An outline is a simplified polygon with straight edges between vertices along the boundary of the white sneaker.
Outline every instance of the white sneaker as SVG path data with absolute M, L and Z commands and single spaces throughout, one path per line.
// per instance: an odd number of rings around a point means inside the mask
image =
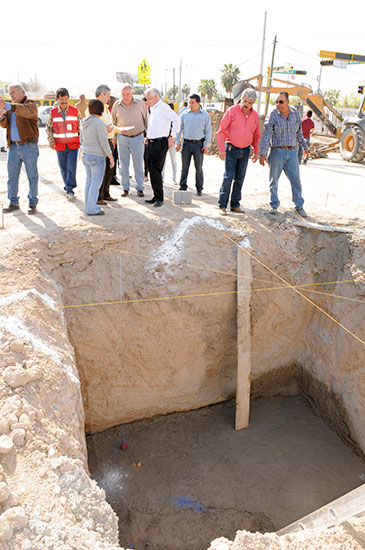
M 76 200 L 76 197 L 74 193 L 67 193 L 66 196 L 67 200 L 72 201 Z

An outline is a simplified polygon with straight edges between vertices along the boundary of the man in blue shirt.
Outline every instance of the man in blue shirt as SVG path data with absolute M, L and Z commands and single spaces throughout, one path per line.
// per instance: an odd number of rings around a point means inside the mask
M 8 173 L 8 197 L 10 202 L 9 207 L 4 209 L 4 212 L 11 212 L 19 209 L 19 198 L 18 193 L 19 177 L 22 164 L 24 164 L 29 182 L 29 192 L 28 194 L 29 206 L 28 214 L 34 214 L 36 211 L 38 187 L 38 176 L 37 161 L 39 153 L 38 146 L 38 117 L 37 104 L 26 97 L 24 90 L 21 84 L 14 84 L 9 86 L 9 94 L 12 99 L 11 103 L 0 98 L 0 125 L 7 129 L 8 155 L 8 161 L 7 165 Z
M 189 98 L 189 109 L 181 114 L 181 127 L 176 137 L 176 151 L 179 152 L 181 148 L 180 142 L 181 136 L 183 137 L 182 156 L 182 169 L 180 183 L 180 190 L 187 190 L 187 181 L 191 158 L 194 158 L 196 173 L 196 185 L 197 195 L 201 196 L 204 182 L 203 171 L 203 155 L 206 154 L 211 140 L 211 123 L 209 114 L 200 107 L 200 96 L 197 94 L 192 94 Z
M 297 143 L 301 144 L 305 151 L 304 158 L 307 156 L 308 146 L 302 134 L 302 125 L 300 115 L 296 110 L 289 107 L 289 94 L 285 91 L 281 91 L 276 101 L 276 108 L 265 122 L 264 131 L 260 144 L 260 163 L 263 167 L 267 161 L 270 167 L 270 172 L 271 214 L 278 214 L 278 208 L 280 204 L 278 196 L 278 181 L 283 170 L 291 183 L 293 200 L 296 212 L 302 217 L 306 218 L 307 214 L 303 208 L 304 200 L 302 196 L 302 188 L 300 179 L 298 158 L 296 149 Z M 268 159 L 266 156 L 269 145 L 272 147 Z

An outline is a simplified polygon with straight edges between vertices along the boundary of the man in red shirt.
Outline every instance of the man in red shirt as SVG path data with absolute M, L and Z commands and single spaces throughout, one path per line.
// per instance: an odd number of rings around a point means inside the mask
M 233 182 L 233 188 L 230 200 L 230 208 L 231 212 L 245 213 L 240 207 L 241 193 L 242 186 L 245 175 L 250 154 L 251 144 L 254 151 L 253 162 L 258 161 L 258 145 L 260 136 L 259 119 L 257 112 L 253 110 L 253 105 L 256 101 L 257 95 L 253 89 L 249 88 L 243 91 L 241 98 L 240 103 L 229 108 L 224 115 L 221 121 L 219 129 L 216 137 L 219 150 L 219 155 L 220 159 L 225 161 L 225 171 L 222 185 L 220 189 L 218 204 L 222 215 L 226 215 L 231 190 L 232 180 Z
M 310 135 L 312 131 L 314 128 L 314 124 L 311 118 L 313 114 L 311 110 L 308 110 L 306 114 L 306 118 L 302 121 L 302 130 L 303 136 L 307 143 L 309 148 L 310 142 Z M 301 164 L 302 163 L 303 153 L 303 149 L 299 142 L 298 149 L 298 156 L 299 164 Z M 303 164 L 307 164 L 307 155 L 303 160 Z

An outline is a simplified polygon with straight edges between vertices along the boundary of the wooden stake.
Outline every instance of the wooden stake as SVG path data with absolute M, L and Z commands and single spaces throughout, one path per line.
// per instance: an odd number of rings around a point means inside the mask
M 251 363 L 251 259 L 249 255 L 245 254 L 242 250 L 238 249 L 237 254 L 237 291 L 237 377 L 236 410 L 236 416 L 235 429 L 237 430 L 248 427 L 249 423 L 250 393 Z

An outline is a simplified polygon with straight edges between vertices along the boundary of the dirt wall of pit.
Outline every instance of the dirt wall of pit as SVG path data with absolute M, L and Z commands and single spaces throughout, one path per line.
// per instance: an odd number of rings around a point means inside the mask
M 321 231 L 299 226 L 289 219 L 270 223 L 265 231 L 254 225 L 237 224 L 229 230 L 218 221 L 193 216 L 176 225 L 151 222 L 142 226 L 123 226 L 123 233 L 103 230 L 68 235 L 49 246 L 42 258 L 43 269 L 60 287 L 64 306 L 91 305 L 65 308 L 69 338 L 75 351 L 81 382 L 87 431 L 96 431 L 118 424 L 163 413 L 193 409 L 228 399 L 236 393 L 236 324 L 237 254 L 242 252 L 227 236 L 243 247 L 248 246 L 260 261 L 291 284 L 318 285 L 303 287 L 303 293 L 340 322 L 361 334 L 361 315 L 356 303 L 363 295 L 361 248 L 354 235 L 335 231 Z M 364 404 L 363 385 L 358 383 L 362 362 L 361 357 L 363 346 L 337 324 L 292 290 L 279 288 L 284 284 L 261 264 L 252 259 L 252 395 L 294 395 L 301 391 L 318 411 L 349 441 L 365 449 L 365 433 L 361 421 Z M 337 300 L 308 290 L 324 291 L 340 296 Z M 355 279 L 359 281 L 349 286 L 341 281 Z M 351 297 L 355 301 L 342 300 L 341 295 Z
M 53 308 L 63 300 L 57 288 L 41 270 L 38 257 L 32 243 L 24 243 L 2 253 L 0 267 L 0 416 L 0 550 L 112 550 L 118 547 L 117 518 L 105 500 L 105 494 L 88 475 L 81 388 L 73 349 L 69 341 L 63 312 Z

